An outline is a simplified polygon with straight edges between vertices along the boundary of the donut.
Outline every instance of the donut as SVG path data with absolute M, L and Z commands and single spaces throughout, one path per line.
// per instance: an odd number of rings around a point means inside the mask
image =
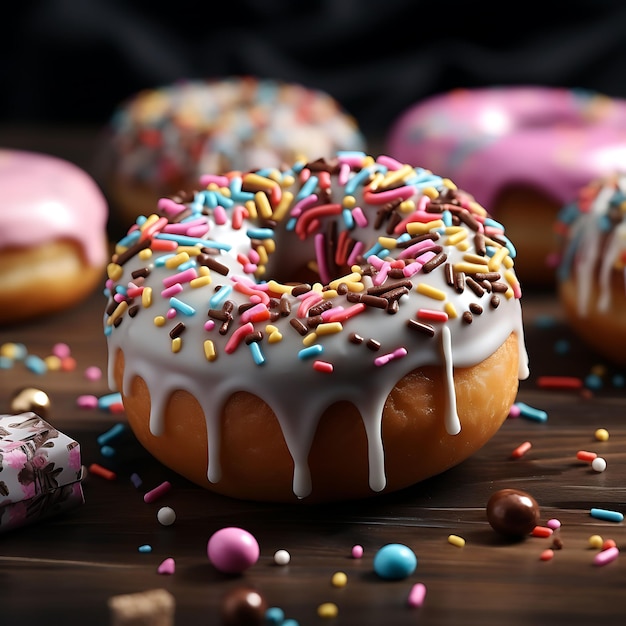
M 551 229 L 562 206 L 575 198 L 578 190 L 590 180 L 610 173 L 626 159 L 626 102 L 593 91 L 539 86 L 512 86 L 458 89 L 432 96 L 408 108 L 393 122 L 385 143 L 385 150 L 400 160 L 430 168 L 452 178 L 457 185 L 470 193 L 500 221 L 506 224 L 508 234 L 520 248 L 520 262 L 515 264 L 520 281 L 535 286 L 554 286 L 555 274 L 552 257 L 557 244 Z
M 103 153 L 100 170 L 114 207 L 120 211 L 125 224 L 140 215 L 151 211 L 159 198 L 193 186 L 202 173 L 276 167 L 303 154 L 315 154 L 321 157 L 331 157 L 336 150 L 364 150 L 366 144 L 354 118 L 346 112 L 334 98 L 327 93 L 298 84 L 249 76 L 232 76 L 207 80 L 186 80 L 136 93 L 116 107 L 101 143 Z
M 558 293 L 567 321 L 576 333 L 596 352 L 615 364 L 626 365 L 626 297 L 625 280 L 626 258 L 626 172 L 615 172 L 591 181 L 580 190 L 575 200 L 566 204 L 559 213 L 555 229 L 561 239 L 561 247 L 557 275 Z
M 58 312 L 73 306 L 88 296 L 97 287 L 102 285 L 109 254 L 106 231 L 108 208 L 104 195 L 92 177 L 76 165 L 59 157 L 28 151 L 0 149 L 0 193 L 3 205 L 0 218 L 0 324 L 9 324 Z
M 329 159 L 298 160 L 285 167 L 202 176 L 195 190 L 159 201 L 152 215 L 139 217 L 116 247 L 108 268 L 103 326 L 108 346 L 108 379 L 111 390 L 120 392 L 130 426 L 141 444 L 162 463 L 203 487 L 234 498 L 280 502 L 320 502 L 363 498 L 404 488 L 458 464 L 484 445 L 503 423 L 517 394 L 519 380 L 529 376 L 521 310 L 521 289 L 515 273 L 514 250 L 500 224 L 491 219 L 485 209 L 444 178 L 383 155 L 375 158 L 362 152 L 341 151 Z

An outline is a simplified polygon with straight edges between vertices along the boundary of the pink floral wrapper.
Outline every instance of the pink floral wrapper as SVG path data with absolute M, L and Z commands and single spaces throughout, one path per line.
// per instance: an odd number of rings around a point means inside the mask
M 28 412 L 16 415 L 0 415 L 0 532 L 28 524 L 68 510 L 83 503 L 84 497 L 81 483 L 82 469 L 79 443 L 64 434 L 33 412 Z

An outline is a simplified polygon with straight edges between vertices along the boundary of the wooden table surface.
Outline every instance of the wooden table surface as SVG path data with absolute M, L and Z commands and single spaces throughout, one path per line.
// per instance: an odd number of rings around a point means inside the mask
M 30 386 L 44 390 L 51 399 L 50 423 L 80 442 L 83 464 L 99 463 L 117 472 L 115 481 L 90 474 L 84 485 L 85 503 L 66 514 L 0 535 L 0 622 L 5 626 L 44 623 L 96 626 L 110 624 L 109 597 L 163 587 L 176 599 L 176 625 L 220 624 L 219 610 L 224 592 L 242 585 L 255 585 L 268 601 L 303 626 L 319 624 L 368 625 L 482 625 L 622 624 L 626 613 L 626 555 L 604 566 L 594 565 L 588 538 L 595 533 L 626 547 L 625 524 L 598 520 L 589 515 L 592 507 L 626 512 L 626 394 L 614 379 L 621 374 L 582 345 L 567 329 L 553 293 L 525 291 L 523 302 L 531 377 L 521 383 L 518 400 L 548 412 L 546 423 L 520 417 L 508 419 L 490 442 L 472 458 L 443 474 L 401 492 L 361 501 L 321 506 L 277 505 L 237 501 L 203 491 L 159 464 L 142 449 L 129 431 L 114 442 L 116 456 L 103 458 L 96 438 L 115 424 L 124 422 L 124 415 L 77 406 L 79 394 L 108 395 L 106 376 L 93 382 L 85 378 L 86 367 L 97 366 L 106 372 L 106 347 L 101 325 L 104 296 L 98 292 L 71 311 L 35 322 L 0 329 L 0 343 L 21 342 L 29 352 L 45 358 L 57 342 L 68 343 L 77 364 L 75 371 L 34 374 L 20 362 L 0 372 L 0 412 L 10 412 L 11 398 L 17 389 Z M 563 523 L 558 533 L 563 545 L 551 561 L 540 561 L 541 552 L 552 545 L 553 538 L 528 537 L 520 541 L 503 540 L 487 523 L 485 508 L 491 493 L 503 488 L 522 489 L 532 494 L 540 504 L 542 524 L 554 517 Z M 262 552 L 258 563 L 238 577 L 219 573 L 207 559 L 206 543 L 213 532 L 227 525 L 245 528 L 257 538 Z M 373 556 L 386 543 L 404 543 L 414 551 L 419 561 L 414 574 L 400 581 L 383 581 L 373 571 Z M 585 378 L 592 373 L 602 387 L 583 391 L 550 391 L 537 386 L 538 376 L 565 375 Z M 595 451 L 607 461 L 607 470 L 599 474 L 575 457 L 580 449 Z M 143 502 L 143 493 L 167 480 L 173 485 L 166 497 L 149 505 Z M 410 608 L 406 602 L 411 587 L 421 581 L 428 591 L 422 608 Z M 178 516 L 173 526 L 161 526 L 155 514 L 164 505 L 172 506 Z M 317 616 L 317 607 L 324 602 L 336 603 L 339 615 L 331 621 Z M 279 548 L 289 551 L 292 560 L 285 567 L 274 564 L 273 555 Z M 170 576 L 156 571 L 165 558 L 174 558 L 177 570 Z M 332 587 L 331 578 L 336 571 L 346 572 L 348 581 L 344 588 Z M 533 447 L 521 458 L 511 459 L 511 451 L 527 440 Z M 611 433 L 607 442 L 595 441 L 594 431 L 602 426 Z M 450 533 L 466 538 L 464 548 L 448 543 Z M 351 547 L 357 543 L 364 547 L 363 559 L 351 558 Z M 129 480 L 133 472 L 143 479 L 140 489 Z M 149 554 L 138 551 L 143 544 L 153 547 Z

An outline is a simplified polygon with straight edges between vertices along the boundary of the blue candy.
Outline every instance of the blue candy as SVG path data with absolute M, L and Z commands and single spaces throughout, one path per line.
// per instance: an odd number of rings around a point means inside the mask
M 396 580 L 406 578 L 414 572 L 417 566 L 417 558 L 415 554 L 408 546 L 401 544 L 388 544 L 379 549 L 374 558 L 373 564 L 375 573 L 382 578 Z

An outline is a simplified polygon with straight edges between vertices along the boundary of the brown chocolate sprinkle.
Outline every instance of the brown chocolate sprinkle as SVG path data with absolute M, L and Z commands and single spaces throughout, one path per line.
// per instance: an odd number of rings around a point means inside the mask
M 405 241 L 399 241 L 396 247 L 401 249 L 410 247 L 411 246 L 422 241 L 429 239 L 433 241 L 437 241 L 440 237 L 439 233 L 435 232 L 431 233 L 427 233 L 412 237 L 412 238 Z
M 132 318 L 134 318 L 136 316 L 140 309 L 139 305 L 134 305 L 128 308 L 128 315 Z
M 306 324 L 308 328 L 314 328 L 323 323 L 324 321 L 323 317 L 321 315 L 317 315 L 315 316 L 306 318 Z
M 439 252 L 436 256 L 431 259 L 424 265 L 422 269 L 425 273 L 429 273 L 447 260 L 447 254 L 443 252 Z
M 498 307 L 500 303 L 500 297 L 495 294 L 491 296 L 490 303 L 491 307 L 495 309 L 496 308 Z
M 304 283 L 294 286 L 292 290 L 292 296 L 297 297 L 311 291 L 311 285 Z
M 497 272 L 478 272 L 473 276 L 477 281 L 481 281 L 486 280 L 490 282 L 494 282 L 500 280 L 501 274 Z
M 432 325 L 424 323 L 414 319 L 407 320 L 407 325 L 410 329 L 415 330 L 430 337 L 433 337 L 435 333 L 435 329 Z
M 304 324 L 299 320 L 295 318 L 290 319 L 290 324 L 301 336 L 305 336 L 308 332 L 308 327 Z
M 331 300 L 326 300 L 321 303 L 311 307 L 308 312 L 308 316 L 316 316 L 321 315 L 321 313 L 328 309 L 332 308 L 333 304 Z
M 462 293 L 465 288 L 465 283 L 466 277 L 464 272 L 455 272 L 455 279 L 454 286 L 457 293 Z
M 457 212 L 459 219 L 463 222 L 472 230 L 476 232 L 480 230 L 480 225 L 474 217 L 467 209 L 462 209 Z
M 177 324 L 170 330 L 169 335 L 171 339 L 174 339 L 178 337 L 185 331 L 186 327 L 184 323 L 180 322 Z
M 354 332 L 351 332 L 349 336 L 349 341 L 355 344 L 361 344 L 364 340 L 365 339 L 358 334 Z
M 248 303 L 243 303 L 238 306 L 238 314 L 240 315 L 246 311 L 247 310 L 257 305 L 253 302 L 246 302 Z
M 396 282 L 387 284 L 387 283 L 377 287 L 371 287 L 367 289 L 367 295 L 380 296 L 386 294 L 396 289 L 401 288 L 411 289 L 413 285 L 410 280 L 404 280 Z
M 450 286 L 455 286 L 455 273 L 452 264 L 446 262 L 444 265 L 444 274 L 446 282 Z
M 401 286 L 384 293 L 381 296 L 391 302 L 399 300 L 403 296 L 409 294 L 409 287 Z
M 481 256 L 486 256 L 486 246 L 484 234 L 480 232 L 477 232 L 474 238 L 474 242 L 476 253 Z
M 362 303 L 369 307 L 377 308 L 385 310 L 387 309 L 389 303 L 388 300 L 382 297 L 367 294 L 349 293 L 346 297 L 349 302 Z
M 498 282 L 493 282 L 492 284 L 491 282 L 491 287 L 494 292 L 503 293 L 504 293 L 508 290 L 508 286 L 504 283 Z
M 469 303 L 469 308 L 472 313 L 476 315 L 479 315 L 483 313 L 483 308 L 477 303 Z
M 465 311 L 462 316 L 462 318 L 465 323 L 470 324 L 472 323 L 473 319 L 472 313 L 469 311 Z
M 150 237 L 133 245 L 123 252 L 117 255 L 115 255 L 114 260 L 118 265 L 122 266 L 129 260 L 138 254 L 140 251 L 150 247 L 152 241 Z
M 377 351 L 381 348 L 381 343 L 378 341 L 372 338 L 371 338 L 367 340 L 366 344 L 367 348 L 368 348 L 373 351 Z
M 145 267 L 133 271 L 131 274 L 131 277 L 136 280 L 136 279 L 141 278 L 145 278 L 149 275 L 151 271 L 149 267 Z
M 223 309 L 208 309 L 207 315 L 213 319 L 223 322 L 227 321 L 232 319 L 232 315 L 228 312 Z
M 399 305 L 398 300 L 391 300 L 386 310 L 387 314 L 395 314 L 397 313 L 399 309 Z
M 291 305 L 286 295 L 282 295 L 279 304 L 279 310 L 280 316 L 286 317 L 286 316 L 290 315 L 291 311 Z
M 256 343 L 262 341 L 263 337 L 263 333 L 260 331 L 256 331 L 246 335 L 244 338 L 246 345 L 250 345 L 252 343 Z
M 227 276 L 229 272 L 229 268 L 225 265 L 216 260 L 213 256 L 205 253 L 201 253 L 196 257 L 198 264 L 203 265 L 216 272 L 224 276 Z
M 485 293 L 485 289 L 475 280 L 470 276 L 466 276 L 466 282 L 467 286 L 479 297 Z

